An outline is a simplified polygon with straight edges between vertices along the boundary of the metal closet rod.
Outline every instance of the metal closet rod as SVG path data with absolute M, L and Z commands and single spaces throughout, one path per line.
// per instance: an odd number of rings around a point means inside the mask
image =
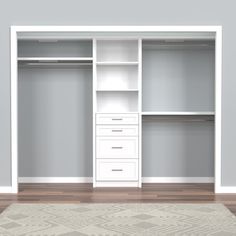
M 151 120 L 156 121 L 169 122 L 167 121 L 171 122 L 175 121 L 175 122 L 179 121 L 180 122 L 210 122 L 214 121 L 214 118 L 208 118 L 210 117 L 206 118 L 205 117 L 199 118 L 201 117 L 197 118 L 189 117 L 188 118 L 184 117 L 180 117 L 176 118 L 178 117 L 165 118 L 161 117 L 163 118 L 152 116 L 154 117 L 146 116 L 141 120 L 145 121 L 149 121 Z
M 67 62 L 63 62 L 57 61 L 59 62 L 29 62 L 19 63 L 20 66 L 60 66 L 58 65 L 67 66 L 92 66 L 93 64 L 88 62 L 84 63 L 79 63 Z

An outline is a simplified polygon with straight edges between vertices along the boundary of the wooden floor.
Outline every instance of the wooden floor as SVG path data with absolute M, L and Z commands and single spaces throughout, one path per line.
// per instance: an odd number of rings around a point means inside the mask
M 220 203 L 225 204 L 236 216 L 236 194 L 221 194 L 215 195 L 213 191 L 213 184 L 143 184 L 143 188 L 140 189 L 136 188 L 99 188 L 93 189 L 91 184 L 19 184 L 19 194 L 0 194 L 0 212 L 1 212 L 12 203 L 112 203 L 140 203 L 138 202 L 147 203 Z

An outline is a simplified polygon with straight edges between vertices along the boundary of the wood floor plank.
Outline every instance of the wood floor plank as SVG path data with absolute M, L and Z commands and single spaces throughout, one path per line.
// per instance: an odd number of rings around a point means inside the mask
M 143 184 L 143 188 L 93 188 L 91 184 L 19 184 L 19 194 L 0 194 L 0 212 L 1 212 L 12 203 L 84 203 L 223 203 L 230 211 L 236 215 L 236 194 L 214 194 L 214 184 Z

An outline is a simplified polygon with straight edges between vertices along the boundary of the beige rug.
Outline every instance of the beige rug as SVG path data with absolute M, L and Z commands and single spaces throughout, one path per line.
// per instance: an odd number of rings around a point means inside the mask
M 24 235 L 35 236 L 54 236 L 58 235 L 63 236 L 104 235 L 108 236 L 113 235 L 141 235 L 145 236 L 166 235 L 203 235 L 226 236 L 236 235 L 236 218 L 227 208 L 220 204 L 13 204 L 4 211 L 0 216 L 0 236 Z

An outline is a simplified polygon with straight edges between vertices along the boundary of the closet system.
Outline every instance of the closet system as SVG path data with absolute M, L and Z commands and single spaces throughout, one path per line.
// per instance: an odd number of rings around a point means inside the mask
M 93 167 L 93 187 L 142 187 L 142 177 L 170 177 L 181 176 L 181 171 L 188 177 L 215 177 L 216 191 L 220 184 L 221 94 L 221 27 L 180 27 L 38 27 L 18 27 L 12 28 L 12 177 L 13 185 L 17 190 L 17 176 L 33 176 L 33 161 L 40 165 L 40 159 L 45 158 L 44 164 L 52 157 L 58 156 L 57 165 L 66 167 L 69 162 L 81 165 L 81 173 L 85 175 L 84 171 Z M 37 130 L 39 137 L 44 132 L 45 140 L 38 144 L 33 143 L 32 130 L 33 124 L 28 121 L 37 116 L 41 126 Z M 35 104 L 31 104 L 32 96 L 41 90 L 43 94 Z M 89 160 L 87 167 L 77 161 L 77 154 L 79 159 Z M 47 119 L 54 127 L 44 125 L 40 118 Z M 64 114 L 56 116 L 61 106 L 65 108 Z M 19 162 L 19 175 L 17 171 L 18 154 L 20 161 L 24 162 L 24 168 Z M 52 171 L 56 177 L 60 172 L 54 165 Z M 43 114 L 34 114 L 36 104 Z M 50 90 L 45 86 L 52 86 L 57 79 L 55 90 Z M 71 91 L 69 95 L 64 93 L 65 85 Z M 56 101 L 48 101 L 52 93 Z M 66 145 L 65 140 L 60 136 L 65 136 L 70 145 Z M 29 91 L 33 83 L 36 91 Z M 72 166 L 70 174 L 76 175 Z M 37 175 L 46 174 L 41 169 Z M 55 151 L 57 144 L 60 151 Z M 22 140 L 23 135 L 28 142 Z M 60 145 L 65 145 L 63 150 Z

